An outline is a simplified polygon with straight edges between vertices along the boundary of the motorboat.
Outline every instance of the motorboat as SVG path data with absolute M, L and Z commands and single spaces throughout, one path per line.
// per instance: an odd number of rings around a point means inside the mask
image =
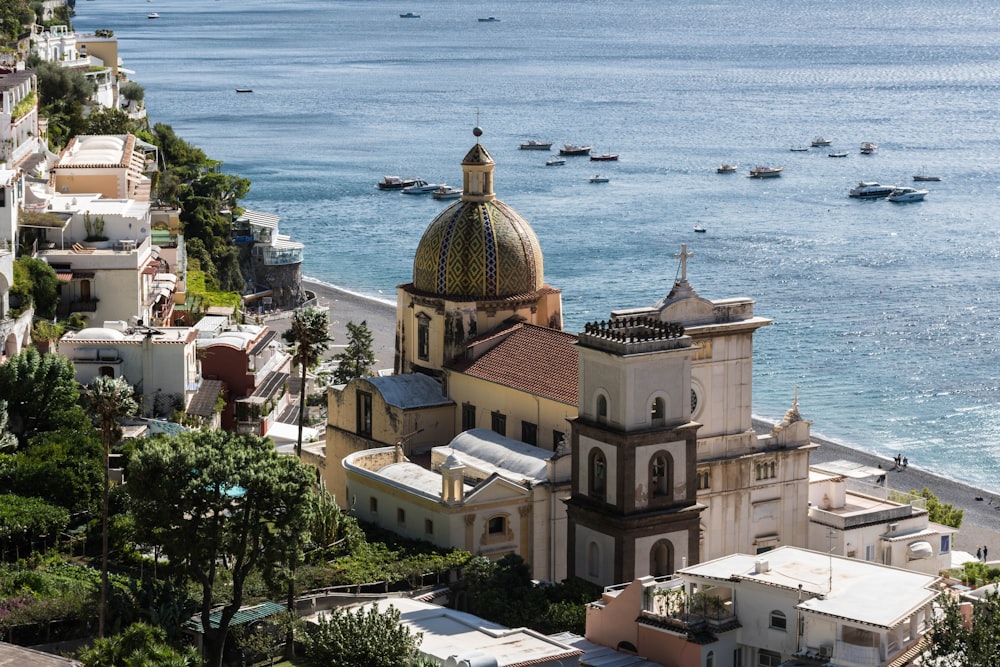
M 406 12 L 408 13 L 399 14 L 400 18 L 420 18 L 420 15 L 412 12 Z
M 252 89 L 248 88 L 237 88 L 236 91 L 238 93 L 252 93 L 253 91 Z
M 566 159 L 562 157 L 556 157 L 546 161 L 546 166 L 560 166 L 566 164 Z
M 559 150 L 559 154 L 565 156 L 588 156 L 593 146 L 583 146 L 570 144 L 566 144 Z
M 860 152 L 863 154 L 870 155 L 876 152 L 878 148 L 877 144 L 870 142 L 863 142 L 860 147 Z
M 828 154 L 828 157 L 835 158 L 845 158 L 849 155 L 848 154 L 847 152 L 832 152 Z
M 463 193 L 462 188 L 453 187 L 446 184 L 440 184 L 440 186 L 432 192 L 432 197 L 439 200 L 454 199 L 459 198 Z
M 932 181 L 936 182 L 941 180 L 941 178 L 937 176 L 929 175 L 913 175 L 913 181 L 924 181 L 928 182 Z
M 498 22 L 501 20 L 495 17 L 491 16 L 490 17 L 482 18 L 478 18 L 478 22 Z
M 693 230 L 694 232 L 699 233 L 706 233 L 706 228 L 700 225 L 694 225 Z
M 605 153 L 606 154 L 594 155 L 590 155 L 590 161 L 617 161 L 619 158 L 619 154 Z
M 159 19 L 160 15 L 156 12 L 152 12 L 147 15 L 148 20 L 149 19 Z
M 790 151 L 795 152 L 807 152 L 809 149 L 809 147 L 803 146 L 794 146 L 790 148 Z
M 547 151 L 551 149 L 552 142 L 541 142 L 534 140 L 530 140 L 520 144 L 519 147 L 522 150 L 543 150 Z
M 779 177 L 783 171 L 783 167 L 771 167 L 758 165 L 750 170 L 749 175 L 752 178 L 768 178 Z
M 413 185 L 406 187 L 401 190 L 402 194 L 415 195 L 423 195 L 432 193 L 442 186 L 440 184 L 432 183 L 428 183 L 424 181 L 419 181 Z
M 826 139 L 822 137 L 817 137 L 811 141 L 811 147 L 821 147 L 830 146 L 833 140 Z
M 735 173 L 739 167 L 733 164 L 727 163 L 722 163 L 718 168 L 717 166 L 716 172 L 720 174 L 731 173 Z
M 897 186 L 893 185 L 884 185 L 877 182 L 872 182 L 860 181 L 857 186 L 849 191 L 849 196 L 853 198 L 885 198 L 895 190 Z
M 610 178 L 602 176 L 598 174 L 590 178 L 589 181 L 592 183 L 608 183 Z
M 414 178 L 409 178 L 405 179 L 392 175 L 386 175 L 377 184 L 378 189 L 383 190 L 398 190 L 418 184 L 426 184 L 426 182 L 420 179 Z
M 889 201 L 902 203 L 922 201 L 929 191 L 925 189 L 918 189 L 906 186 L 901 186 L 894 189 L 887 197 Z

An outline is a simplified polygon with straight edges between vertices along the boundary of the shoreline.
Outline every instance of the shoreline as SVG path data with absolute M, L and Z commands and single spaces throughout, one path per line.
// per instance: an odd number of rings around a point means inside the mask
M 967 483 L 949 478 L 920 467 L 919 462 L 911 462 L 908 468 L 893 470 L 893 458 L 874 454 L 813 434 L 811 440 L 821 446 L 811 454 L 811 461 L 820 463 L 843 459 L 886 469 L 888 487 L 895 490 L 907 492 L 927 487 L 943 502 L 964 510 L 963 523 L 956 536 L 953 548 L 975 553 L 977 547 L 987 545 L 996 553 L 1000 553 L 1000 494 L 977 488 Z M 373 336 L 373 349 L 377 360 L 376 369 L 392 369 L 395 345 L 395 302 L 353 292 L 311 277 L 302 277 L 302 287 L 314 292 L 320 305 L 329 309 L 332 335 L 335 339 L 330 354 L 336 354 L 345 345 L 347 333 L 346 323 L 366 321 Z M 754 429 L 768 431 L 774 424 L 765 420 L 753 418 Z

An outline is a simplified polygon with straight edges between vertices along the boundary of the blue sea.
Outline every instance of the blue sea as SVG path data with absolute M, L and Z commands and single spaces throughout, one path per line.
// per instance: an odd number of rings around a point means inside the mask
M 1000 492 L 1000 310 L 998 306 L 1000 189 L 1000 5 L 991 1 L 783 0 L 628 0 L 505 1 L 405 0 L 389 2 L 318 0 L 80 0 L 74 24 L 81 32 L 108 27 L 117 35 L 124 64 L 145 88 L 150 115 L 254 183 L 245 205 L 281 215 L 281 231 L 308 245 L 304 274 L 375 298 L 394 299 L 396 285 L 411 280 L 412 257 L 423 230 L 444 203 L 374 188 L 385 173 L 460 185 L 460 161 L 472 144 L 475 124 L 496 161 L 496 192 L 534 225 L 545 254 L 545 281 L 563 290 L 565 327 L 572 332 L 618 308 L 650 305 L 666 294 L 677 274 L 680 245 L 694 252 L 687 275 L 700 294 L 713 299 L 744 295 L 756 299 L 756 312 L 775 321 L 755 335 L 754 413 L 766 419 L 780 419 L 798 391 L 801 412 L 817 434 L 887 457 L 903 453 L 913 465 Z M 861 180 L 908 184 L 917 172 L 940 176 L 923 203 L 850 200 L 847 191 Z M 527 139 L 594 145 L 594 151 L 620 153 L 620 162 L 599 164 L 572 157 L 564 167 L 545 167 L 546 153 L 517 150 Z M 783 177 L 765 180 L 746 178 L 754 164 L 783 165 Z M 832 139 L 832 147 L 790 152 L 818 135 Z M 717 175 L 714 168 L 724 161 L 740 164 L 738 174 Z M 880 145 L 874 156 L 858 154 L 865 140 Z M 605 185 L 587 182 L 598 171 L 610 179 Z M 847 158 L 829 159 L 830 151 L 848 151 Z

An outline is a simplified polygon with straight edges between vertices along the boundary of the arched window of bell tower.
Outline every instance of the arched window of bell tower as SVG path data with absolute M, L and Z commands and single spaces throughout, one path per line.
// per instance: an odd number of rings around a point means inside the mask
M 651 422 L 653 426 L 662 426 L 665 424 L 666 416 L 666 401 L 661 397 L 657 397 L 653 399 L 651 407 Z
M 668 540 L 664 539 L 658 541 L 651 550 L 650 555 L 650 574 L 657 577 L 669 575 L 674 572 L 674 549 L 672 543 Z
M 589 577 L 597 579 L 600 575 L 600 552 L 598 544 L 594 541 L 591 541 L 588 547 L 588 567 L 587 569 Z
M 673 470 L 672 457 L 666 452 L 659 452 L 651 458 L 649 465 L 649 488 L 651 496 L 661 497 L 665 497 L 670 495 L 673 482 Z
M 598 394 L 596 401 L 596 414 L 599 422 L 606 422 L 608 419 L 608 401 L 606 396 L 602 394 Z
M 607 477 L 607 462 L 604 454 L 599 448 L 594 447 L 591 451 L 588 457 L 588 494 L 593 497 L 603 501 L 606 499 Z

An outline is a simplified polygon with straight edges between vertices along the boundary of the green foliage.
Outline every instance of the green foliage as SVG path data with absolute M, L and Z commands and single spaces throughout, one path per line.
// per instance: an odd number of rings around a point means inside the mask
M 103 480 L 101 446 L 94 429 L 64 429 L 38 434 L 23 449 L 12 456 L 9 465 L 0 465 L 0 488 L 6 488 L 17 494 L 38 497 L 74 512 L 95 510 L 99 505 Z
M 295 310 L 289 328 L 282 335 L 285 342 L 293 346 L 292 362 L 301 369 L 300 407 L 298 417 L 298 431 L 295 451 L 297 456 L 301 456 L 304 419 L 306 420 L 307 370 L 317 365 L 333 340 L 329 333 L 329 317 L 327 311 L 312 307 Z
M 65 508 L 57 506 L 35 497 L 27 497 L 3 493 L 0 497 L 0 540 L 8 542 L 17 542 L 26 543 L 41 536 L 46 536 L 52 541 L 65 529 L 69 522 L 69 513 Z
M 138 103 L 143 102 L 145 93 L 143 86 L 138 83 L 133 81 L 129 81 L 121 85 L 119 93 L 120 97 L 126 100 Z
M 928 487 L 924 487 L 921 491 L 911 490 L 911 494 L 925 498 L 930 520 L 940 524 L 956 528 L 960 528 L 963 518 L 964 510 L 955 507 L 949 503 L 942 503 L 937 497 Z
M 511 553 L 495 563 L 482 556 L 473 557 L 464 569 L 462 578 L 453 588 L 455 594 L 451 597 L 463 609 L 484 618 L 509 627 L 527 626 L 546 634 L 567 631 L 583 633 L 585 623 L 585 604 L 599 597 L 600 590 L 588 583 L 576 580 L 542 587 L 534 584 L 529 568 L 520 556 Z
M 334 355 L 334 360 L 339 362 L 333 373 L 333 381 L 338 384 L 345 384 L 351 380 L 357 378 L 371 376 L 375 360 L 373 349 L 373 333 L 368 329 L 366 321 L 362 321 L 358 326 L 352 322 L 347 322 L 348 336 L 348 344 L 342 352 Z
M 11 431 L 15 434 L 22 445 L 38 433 L 57 430 L 62 427 L 87 429 L 86 418 L 78 404 L 79 393 L 72 361 L 60 355 L 47 353 L 41 354 L 33 348 L 28 348 L 12 357 L 0 367 L 0 399 L 7 400 Z
M 93 645 L 81 652 L 80 658 L 86 667 L 146 667 L 150 665 L 161 667 L 195 667 L 201 664 L 200 658 L 192 646 L 180 651 L 167 643 L 165 633 L 160 628 L 142 623 L 137 623 L 130 626 L 120 634 L 103 639 L 96 640 Z
M 16 104 L 12 112 L 12 120 L 15 121 L 23 116 L 35 107 L 37 100 L 35 93 L 31 92 Z
M 287 562 L 291 539 L 305 523 L 310 512 L 313 470 L 293 458 L 279 455 L 269 440 L 219 431 L 187 432 L 173 438 L 152 438 L 138 446 L 129 467 L 129 488 L 138 539 L 145 544 L 159 546 L 175 569 L 201 586 L 201 618 L 214 663 L 218 664 L 232 617 L 243 602 L 245 586 L 252 571 Z M 226 562 L 226 570 L 232 578 L 231 598 L 223 608 L 218 630 L 211 629 L 209 619 L 220 562 Z
M 92 217 L 89 212 L 85 212 L 83 221 L 86 233 L 86 241 L 99 241 L 108 240 L 104 233 L 105 225 L 105 221 L 103 216 Z
M 38 83 L 39 105 L 39 114 L 49 120 L 49 139 L 54 148 L 64 147 L 71 137 L 84 133 L 86 125 L 83 115 L 83 107 L 96 89 L 96 84 L 79 71 L 62 67 L 58 63 L 42 61 L 36 55 L 28 59 L 28 65 L 36 74 Z
M 967 583 L 974 588 L 1000 581 L 1000 567 L 995 567 L 979 561 L 970 561 L 963 564 L 960 576 Z
M 422 639 L 422 633 L 414 633 L 408 628 L 400 624 L 401 613 L 391 605 L 383 612 L 373 605 L 367 612 L 360 608 L 354 612 L 343 609 L 335 609 L 327 616 L 321 617 L 317 626 L 306 640 L 306 655 L 314 664 L 326 667 L 408 667 L 415 656 Z
M 932 622 L 930 632 L 931 640 L 923 652 L 921 664 L 943 667 L 994 667 L 1000 663 L 1000 594 L 991 591 L 974 605 L 971 626 L 964 623 L 960 612 L 958 599 L 946 591 L 936 599 L 939 609 Z
M 34 304 L 37 316 L 47 319 L 52 319 L 55 315 L 56 307 L 59 300 L 59 281 L 53 268 L 41 260 L 27 255 L 23 255 L 14 262 L 14 283 L 10 291 L 12 296 L 16 296 L 24 306 Z
M 239 293 L 235 292 L 222 291 L 216 281 L 198 268 L 189 268 L 186 282 L 188 299 L 200 300 L 204 307 L 217 306 L 225 306 L 237 308 L 241 305 L 242 301 Z

